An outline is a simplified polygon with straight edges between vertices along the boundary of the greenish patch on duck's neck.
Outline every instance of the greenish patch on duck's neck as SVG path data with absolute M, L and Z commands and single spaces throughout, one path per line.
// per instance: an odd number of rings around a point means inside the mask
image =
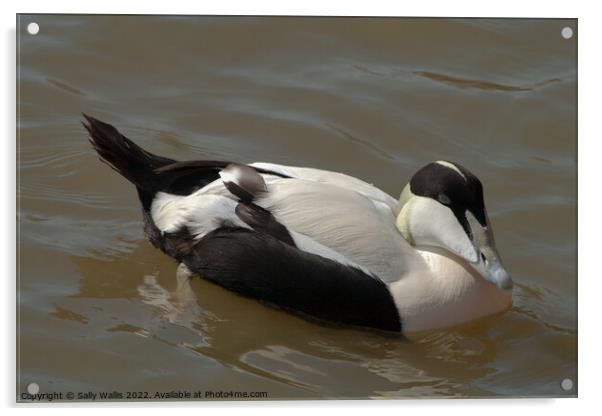
M 409 226 L 409 222 L 410 214 L 412 206 L 412 202 L 415 196 L 411 191 L 409 182 L 404 188 L 401 194 L 399 201 L 399 210 L 397 214 L 396 225 L 398 229 L 402 235 L 410 245 L 414 245 L 414 241 L 410 232 Z

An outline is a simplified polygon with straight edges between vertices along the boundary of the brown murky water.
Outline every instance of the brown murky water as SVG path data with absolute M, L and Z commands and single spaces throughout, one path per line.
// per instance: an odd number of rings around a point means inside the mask
M 212 390 L 265 391 L 270 399 L 447 396 L 573 396 L 559 387 L 562 378 L 576 379 L 577 342 L 576 307 L 576 39 L 564 40 L 559 33 L 564 26 L 576 27 L 576 20 L 514 20 L 301 18 L 144 17 L 20 15 L 18 30 L 18 139 L 19 197 L 18 390 L 35 381 L 43 392 Z M 82 110 L 114 124 L 145 148 L 176 159 L 210 158 L 276 162 L 342 171 L 374 183 L 396 197 L 415 169 L 435 159 L 452 159 L 470 168 L 485 184 L 486 201 L 500 251 L 516 283 L 513 308 L 504 315 L 408 341 L 396 336 L 311 322 L 234 295 L 202 280 L 193 281 L 194 299 L 182 300 L 174 297 L 176 264 L 145 241 L 134 187 L 98 161 L 80 124 Z M 31 20 L 41 24 L 38 36 L 27 35 L 25 27 Z

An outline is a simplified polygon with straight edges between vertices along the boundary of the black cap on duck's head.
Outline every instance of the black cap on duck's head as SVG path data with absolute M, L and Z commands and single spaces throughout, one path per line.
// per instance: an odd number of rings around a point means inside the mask
M 397 227 L 408 242 L 414 246 L 423 248 L 434 247 L 442 248 L 462 258 L 484 278 L 502 289 L 510 290 L 513 285 L 510 277 L 504 268 L 496 248 L 490 222 L 485 208 L 482 184 L 478 178 L 459 164 L 446 161 L 437 161 L 424 166 L 415 173 L 402 192 L 400 199 L 400 210 L 397 220 Z

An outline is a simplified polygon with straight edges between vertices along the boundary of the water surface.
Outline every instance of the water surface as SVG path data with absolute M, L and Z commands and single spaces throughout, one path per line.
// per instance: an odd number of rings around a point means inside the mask
M 35 381 L 42 392 L 211 390 L 266 392 L 271 399 L 324 398 L 542 396 L 576 395 L 560 389 L 562 378 L 576 379 L 577 340 L 576 307 L 576 39 L 566 40 L 559 35 L 564 26 L 577 27 L 574 20 L 527 20 L 344 18 L 175 17 L 21 15 L 18 20 L 18 270 L 18 391 Z M 176 295 L 176 264 L 144 240 L 138 199 L 132 186 L 97 160 L 80 123 L 82 111 L 114 124 L 138 144 L 155 153 L 182 160 L 198 158 L 275 162 L 341 171 L 365 179 L 396 197 L 416 169 L 435 159 L 453 160 L 471 169 L 484 182 L 486 202 L 500 252 L 515 281 L 514 306 L 507 313 L 451 330 L 435 331 L 411 342 L 398 336 L 308 321 L 237 296 L 202 280 L 192 281 L 193 299 Z M 31 20 L 40 23 L 40 34 L 30 37 L 24 28 Z

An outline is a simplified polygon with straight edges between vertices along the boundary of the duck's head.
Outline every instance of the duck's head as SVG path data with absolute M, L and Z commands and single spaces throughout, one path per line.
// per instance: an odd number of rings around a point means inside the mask
M 445 161 L 438 161 L 429 164 L 417 171 L 403 190 L 400 199 L 400 211 L 397 218 L 397 227 L 409 243 L 418 248 L 438 247 L 452 253 L 466 261 L 471 267 L 487 280 L 503 290 L 510 290 L 514 284 L 503 266 L 495 245 L 492 228 L 484 205 L 483 188 L 479 179 L 459 164 Z

